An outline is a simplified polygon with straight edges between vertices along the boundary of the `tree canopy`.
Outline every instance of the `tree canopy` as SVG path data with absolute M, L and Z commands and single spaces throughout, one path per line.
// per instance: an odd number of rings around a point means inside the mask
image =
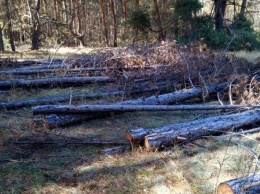
M 254 49 L 259 48 L 259 42 L 260 36 L 258 31 L 260 26 L 257 10 L 260 6 L 258 1 L 236 0 L 167 0 L 163 1 L 159 0 L 155 0 L 151 1 L 147 0 L 71 0 L 21 0 L 17 1 L 13 0 L 0 0 L 0 50 L 2 51 L 6 48 L 10 48 L 14 51 L 16 46 L 21 46 L 30 45 L 31 50 L 37 50 L 41 47 L 58 47 L 59 45 L 70 46 L 120 46 L 132 44 L 137 42 L 143 44 L 154 43 L 168 39 L 186 42 L 197 40 L 202 40 L 212 47 L 218 48 L 225 47 L 235 35 L 231 49 Z

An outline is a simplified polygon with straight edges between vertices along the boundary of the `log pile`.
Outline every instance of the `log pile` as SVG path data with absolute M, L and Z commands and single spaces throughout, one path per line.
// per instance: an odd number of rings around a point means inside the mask
M 110 106 L 118 106 L 122 108 L 122 105 L 128 105 L 128 109 L 135 109 L 130 106 L 137 105 L 163 105 L 172 104 L 192 98 L 198 97 L 202 95 L 206 91 L 209 93 L 217 92 L 221 91 L 225 89 L 227 84 L 223 83 L 219 84 L 214 85 L 204 88 L 193 88 L 179 91 L 171 93 L 164 94 L 156 96 L 152 96 L 147 98 L 140 98 L 113 104 Z M 42 114 L 47 115 L 43 118 L 44 126 L 47 126 L 51 128 L 69 125 L 70 124 L 76 123 L 82 120 L 87 120 L 95 118 L 104 116 L 108 115 L 105 113 L 110 110 L 104 111 L 104 109 L 101 111 L 94 113 L 83 114 L 85 115 L 83 116 L 71 114 L 70 110 L 66 106 L 64 110 L 62 106 L 57 106 L 58 108 L 63 109 L 59 111 L 55 110 L 52 105 L 53 110 L 50 111 L 50 106 L 42 106 L 38 107 L 34 107 L 33 110 L 35 114 Z M 39 109 L 46 109 L 40 113 Z M 164 109 L 168 109 L 165 106 Z M 47 114 L 52 114 L 48 116 Z M 141 109 L 143 108 L 139 108 L 139 110 Z M 66 119 L 63 118 L 66 117 Z M 112 112 L 114 111 L 109 111 Z
M 175 42 L 168 42 L 158 45 L 150 46 L 132 46 L 125 48 L 111 49 L 93 54 L 69 57 L 62 61 L 36 63 L 29 62 L 32 66 L 20 65 L 23 67 L 8 68 L 2 61 L 3 70 L 0 71 L 0 89 L 5 90 L 20 87 L 29 89 L 35 87 L 77 86 L 85 84 L 98 83 L 113 85 L 114 91 L 122 96 L 121 101 L 102 105 L 85 105 L 73 106 L 71 100 L 78 100 L 78 95 L 71 95 L 50 102 L 54 105 L 43 106 L 50 103 L 49 99 L 28 101 L 6 102 L 0 103 L 0 107 L 7 108 L 40 105 L 33 108 L 33 114 L 43 114 L 43 125 L 49 128 L 64 126 L 86 120 L 104 117 L 112 112 L 119 113 L 130 111 L 152 111 L 201 110 L 234 109 L 242 112 L 234 115 L 222 116 L 201 121 L 162 127 L 162 129 L 154 129 L 150 130 L 142 129 L 127 131 L 127 139 L 132 143 L 141 142 L 149 150 L 166 146 L 179 139 L 188 139 L 191 135 L 197 137 L 211 134 L 216 131 L 223 132 L 229 130 L 233 127 L 246 125 L 258 122 L 260 97 L 260 89 L 258 69 L 251 69 L 252 64 L 243 59 L 213 51 L 199 52 L 198 43 L 180 45 Z M 195 105 L 175 105 L 179 103 L 196 98 L 204 100 L 213 96 L 221 102 L 229 99 L 230 105 L 207 106 Z M 232 117 L 240 118 L 242 114 L 247 120 L 232 121 Z M 129 100 L 125 100 L 126 97 L 131 98 L 133 94 L 139 94 L 139 98 Z M 55 105 L 55 102 L 61 102 L 70 101 L 69 105 Z M 32 74 L 36 74 L 28 79 L 28 75 L 32 76 Z
M 243 59 L 213 51 L 200 52 L 196 44 L 180 45 L 173 42 L 152 46 L 132 46 L 122 49 L 110 49 L 104 52 L 99 52 L 89 55 L 74 56 L 62 61 L 54 61 L 54 63 L 29 61 L 13 64 L 8 61 L 0 61 L 0 94 L 19 87 L 26 89 L 42 87 L 81 86 L 86 84 L 101 83 L 108 86 L 112 85 L 113 92 L 108 91 L 101 95 L 85 94 L 70 94 L 48 98 L 44 97 L 28 100 L 0 102 L 0 108 L 9 109 L 29 106 L 33 106 L 32 111 L 33 115 L 42 114 L 43 127 L 51 129 L 61 127 L 93 119 L 101 118 L 114 113 L 121 113 L 129 111 L 167 111 L 200 110 L 232 110 L 236 113 L 223 115 L 149 129 L 130 129 L 126 131 L 126 138 L 129 142 L 120 146 L 102 150 L 100 154 L 108 154 L 121 152 L 132 148 L 137 145 L 145 147 L 149 151 L 162 149 L 168 146 L 173 146 L 181 142 L 190 141 L 208 136 L 223 134 L 255 124 L 260 123 L 260 99 L 259 68 L 251 68 L 252 64 Z M 259 188 L 259 173 L 249 176 L 227 181 L 220 184 L 217 190 L 218 194 L 227 193 L 236 193 L 250 189 Z M 122 100 L 107 104 L 92 105 L 88 104 L 72 105 L 79 103 L 80 99 L 95 98 L 100 98 L 119 94 Z M 187 104 L 197 98 L 204 102 L 212 96 L 219 101 L 220 105 Z M 117 143 L 78 141 L 73 143 L 112 145 Z M 46 141 L 45 143 L 54 144 L 58 141 Z M 63 105 L 57 105 L 57 102 L 63 102 Z M 227 100 L 230 105 L 223 105 Z M 132 97 L 137 94 L 137 98 Z

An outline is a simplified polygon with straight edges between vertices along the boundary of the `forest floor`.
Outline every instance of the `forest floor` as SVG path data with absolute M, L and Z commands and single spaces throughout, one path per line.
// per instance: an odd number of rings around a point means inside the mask
M 33 116 L 30 106 L 14 110 L 1 109 L 0 116 L 0 193 L 55 193 L 59 194 L 70 193 L 126 193 L 173 194 L 214 193 L 219 183 L 241 176 L 253 171 L 257 166 L 254 152 L 259 158 L 260 148 L 260 133 L 246 135 L 210 137 L 182 145 L 168 148 L 162 151 L 149 152 L 140 146 L 123 153 L 108 155 L 98 153 L 102 150 L 113 146 L 77 144 L 66 144 L 61 140 L 70 138 L 71 140 L 79 138 L 112 142 L 128 143 L 125 137 L 126 130 L 141 128 L 152 128 L 218 115 L 221 111 L 179 111 L 133 112 L 116 115 L 112 114 L 108 117 L 84 122 L 71 126 L 56 128 L 52 130 L 46 129 L 40 124 L 41 116 Z M 14 53 L 8 52 L 0 53 L 0 59 L 6 58 L 15 59 L 44 59 L 60 58 L 64 60 L 74 56 L 95 52 L 100 49 L 59 48 L 37 51 L 23 51 Z M 70 94 L 70 88 L 64 87 L 51 87 L 42 89 L 36 88 L 28 89 L 13 88 L 4 93 L 0 93 L 0 101 L 14 101 L 51 95 Z M 94 84 L 72 88 L 73 92 L 99 94 L 109 90 L 110 86 L 102 84 Z M 48 136 L 52 137 L 57 136 L 61 141 L 57 144 L 17 144 L 13 142 L 29 137 L 43 139 Z M 115 96 L 89 100 L 83 99 L 76 102 L 78 104 L 95 104 L 117 102 L 123 96 Z M 247 59 L 255 64 L 260 62 L 260 52 L 248 52 L 242 51 L 234 54 Z

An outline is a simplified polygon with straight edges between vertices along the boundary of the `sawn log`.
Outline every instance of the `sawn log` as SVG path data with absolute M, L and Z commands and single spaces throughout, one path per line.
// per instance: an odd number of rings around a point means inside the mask
M 213 117 L 185 123 L 175 124 L 154 129 L 149 130 L 141 129 L 136 130 L 131 130 L 127 132 L 127 139 L 131 141 L 131 142 L 135 142 L 144 138 L 144 145 L 147 150 L 152 150 L 156 148 L 161 148 L 165 146 L 171 145 L 175 142 L 178 142 L 179 137 L 180 138 L 188 140 L 196 139 L 196 138 L 204 136 L 208 136 L 229 131 L 239 127 L 245 126 L 259 122 L 260 122 L 260 108 L 255 110 L 250 110 L 240 113 L 228 115 Z
M 44 96 L 42 97 L 38 97 L 26 100 L 15 101 L 5 102 L 0 102 L 0 109 L 15 109 L 23 107 L 34 106 L 35 106 L 39 104 L 45 105 L 43 104 L 54 104 L 58 102 L 69 102 L 70 100 L 70 95 L 68 92 L 68 94 Z M 111 96 L 121 95 L 124 93 L 121 91 L 117 91 L 113 92 L 107 92 L 98 94 L 90 93 L 79 93 L 73 94 L 72 99 L 72 101 L 74 101 L 82 99 L 97 99 L 106 97 Z
M 126 101 L 119 103 L 115 103 L 118 105 L 164 105 L 173 104 L 177 102 L 182 101 L 200 96 L 204 92 L 212 93 L 215 92 L 221 91 L 225 89 L 227 85 L 227 83 L 222 83 L 210 86 L 206 88 L 195 88 L 187 89 L 170 93 L 165 94 L 156 96 L 152 96 L 147 98 L 140 98 L 132 100 Z M 52 119 L 50 121 L 48 116 L 45 120 L 45 125 L 54 127 L 57 126 L 65 126 L 69 124 L 74 124 L 70 121 L 75 121 L 74 123 L 76 123 L 80 121 L 79 117 L 78 119 L 73 119 L 73 115 L 70 115 L 70 118 L 68 123 L 63 119 L 61 117 L 61 121 L 59 121 L 59 115 L 54 116 L 56 117 L 55 121 L 58 123 L 54 123 Z M 102 114 L 103 116 L 107 114 Z M 82 120 L 84 120 L 83 117 Z
M 227 86 L 229 84 L 225 83 L 219 83 L 221 84 L 217 84 L 209 86 L 206 88 L 197 87 L 188 89 L 184 89 L 182 90 L 156 96 L 152 96 L 147 98 L 140 98 L 133 100 L 125 101 L 119 104 L 130 105 L 164 105 L 173 104 L 177 102 L 182 101 L 200 96 L 201 95 L 204 93 L 209 93 L 218 92 L 224 90 Z
M 252 173 L 248 175 L 243 177 L 237 178 L 220 183 L 217 189 L 217 194 L 230 194 L 245 193 L 256 194 L 260 193 L 260 173 Z
M 33 114 L 33 115 L 42 114 L 82 114 L 94 112 L 123 112 L 144 111 L 167 111 L 190 110 L 213 110 L 236 109 L 243 109 L 260 108 L 260 106 L 255 106 L 233 105 L 125 105 L 115 104 L 113 105 L 46 105 L 36 106 L 32 108 Z
M 109 81 L 109 77 L 64 77 L 60 78 L 48 78 L 30 79 L 8 80 L 4 81 L 0 81 L 0 86 L 1 90 L 3 88 L 8 89 L 14 87 L 39 87 L 51 86 L 62 85 L 71 85 L 86 84 L 96 82 L 107 82 Z

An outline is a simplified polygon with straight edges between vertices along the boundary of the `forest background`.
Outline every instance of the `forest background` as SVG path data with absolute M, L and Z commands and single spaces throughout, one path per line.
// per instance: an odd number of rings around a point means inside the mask
M 125 132 L 141 128 L 149 130 L 173 124 L 191 122 L 219 115 L 233 113 L 228 111 L 143 111 L 129 112 L 122 114 L 104 114 L 102 118 L 74 120 L 74 115 L 69 115 L 75 123 L 68 125 L 63 121 L 71 121 L 67 117 L 59 123 L 66 125 L 62 127 L 55 124 L 49 128 L 45 118 L 64 118 L 50 115 L 33 115 L 32 108 L 36 105 L 97 105 L 119 103 L 130 100 L 148 98 L 154 95 L 154 99 L 169 92 L 178 94 L 198 88 L 203 90 L 199 97 L 178 102 L 174 100 L 171 104 L 183 103 L 189 105 L 200 103 L 204 105 L 226 104 L 259 105 L 260 99 L 259 69 L 260 27 L 260 0 L 51 0 L 0 0 L 0 95 L 0 193 L 163 193 L 215 193 L 219 183 L 246 176 L 251 172 L 259 172 L 259 132 L 245 135 L 247 127 L 233 128 L 222 136 L 209 136 L 185 140 L 182 135 L 173 147 L 162 147 L 163 151 L 148 152 L 143 145 L 130 146 Z M 227 86 L 223 91 L 210 95 L 207 86 L 220 83 Z M 121 153 L 103 155 L 117 144 L 129 150 Z M 254 131 L 259 131 L 259 123 L 248 126 Z M 239 58 L 237 49 L 251 56 Z M 204 133 L 207 128 L 202 127 L 198 130 Z M 259 110 L 251 110 L 260 115 Z M 227 52 L 234 51 L 235 56 Z M 238 115 L 243 109 L 237 109 Z M 103 82 L 90 81 L 99 79 Z M 237 114 L 233 120 L 238 121 Z M 64 82 L 72 79 L 72 83 Z
M 259 14 L 260 6 L 260 1 L 256 0 L 155 0 L 151 1 L 147 0 L 39 0 L 0 0 L 0 51 L 9 50 L 15 51 L 17 47 L 24 50 L 28 49 L 37 50 L 40 48 L 57 48 L 61 46 L 67 46 L 71 47 L 80 46 L 82 47 L 125 46 L 135 43 L 144 44 L 151 44 L 162 41 L 171 40 L 176 40 L 185 43 L 192 41 L 200 41 L 205 43 L 210 47 L 216 49 L 226 47 L 231 40 L 230 50 L 236 50 L 245 49 L 250 50 L 260 48 L 260 32 L 259 34 L 260 22 Z

